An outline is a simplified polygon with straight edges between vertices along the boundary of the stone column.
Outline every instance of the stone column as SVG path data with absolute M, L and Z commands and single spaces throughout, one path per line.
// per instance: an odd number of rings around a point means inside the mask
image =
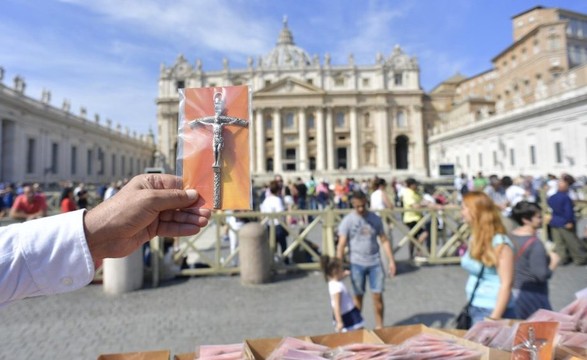
M 327 169 L 331 171 L 335 170 L 334 155 L 334 129 L 333 112 L 331 107 L 327 108 L 326 121 L 326 125 L 325 129 L 326 133 L 326 145 L 327 165 Z
M 424 126 L 422 116 L 422 107 L 419 105 L 414 105 L 411 109 L 408 120 L 411 128 L 412 129 L 410 139 L 414 144 L 413 158 L 409 159 L 413 162 L 409 162 L 409 169 L 416 172 L 420 172 L 423 176 L 427 173 L 426 162 L 425 145 Z
M 324 111 L 322 107 L 318 107 L 316 110 L 316 143 L 317 147 L 316 160 L 316 168 L 319 172 L 325 170 L 325 134 L 324 115 L 323 113 Z
M 379 152 L 378 155 L 378 167 L 385 170 L 390 168 L 390 161 L 389 163 L 390 155 L 389 122 L 389 117 L 387 109 L 388 108 L 382 107 L 377 110 L 377 114 L 380 119 L 379 123 L 380 125 L 380 132 L 378 135 L 379 144 L 378 145 Z
M 351 147 L 350 170 L 357 170 L 359 167 L 359 131 L 357 115 L 358 111 L 356 107 L 351 107 L 350 112 L 350 129 Z
M 263 109 L 259 109 L 256 113 L 255 129 L 256 135 L 256 157 L 257 173 L 266 173 L 265 164 L 265 138 L 265 127 L 263 115 Z
M 283 150 L 282 147 L 282 130 L 281 109 L 279 108 L 274 109 L 273 124 L 273 130 L 274 152 L 274 173 L 279 173 L 283 172 L 282 159 Z
M 302 107 L 299 110 L 299 162 L 299 171 L 305 171 L 309 169 L 308 162 L 308 138 L 307 134 L 306 109 Z
M 239 232 L 240 242 L 239 260 L 240 266 L 241 283 L 244 285 L 259 284 L 267 283 L 271 281 L 272 256 L 266 231 L 264 226 L 259 223 L 253 222 L 244 225 Z
M 103 289 L 106 293 L 113 294 L 120 294 L 139 289 L 143 286 L 143 258 L 142 247 L 138 247 L 140 248 L 128 256 L 123 258 L 110 258 L 104 259 L 103 266 Z
M 255 171 L 256 167 L 256 155 L 255 151 L 256 137 L 256 131 L 254 117 L 253 112 L 251 112 L 251 117 L 249 120 L 248 134 L 249 136 L 249 159 L 250 165 L 249 163 L 250 175 L 252 176 Z

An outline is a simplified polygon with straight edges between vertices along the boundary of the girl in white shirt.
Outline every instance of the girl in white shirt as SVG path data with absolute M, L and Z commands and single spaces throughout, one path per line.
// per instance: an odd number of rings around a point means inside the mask
M 348 275 L 348 271 L 344 271 L 342 262 L 340 259 L 327 256 L 321 256 L 321 267 L 328 285 L 331 301 L 331 305 L 333 312 L 334 324 L 337 332 L 345 332 L 351 330 L 360 329 L 364 327 L 363 319 L 359 310 L 355 305 L 345 285 L 342 280 Z

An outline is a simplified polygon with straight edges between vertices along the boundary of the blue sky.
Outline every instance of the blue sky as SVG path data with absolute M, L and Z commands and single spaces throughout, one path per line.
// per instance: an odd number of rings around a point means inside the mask
M 296 43 L 311 55 L 318 54 L 322 62 L 326 52 L 331 55 L 333 65 L 347 63 L 348 55 L 353 52 L 357 64 L 374 64 L 378 51 L 388 56 L 397 43 L 409 54 L 418 58 L 421 70 L 421 85 L 426 92 L 457 72 L 470 76 L 491 68 L 490 59 L 512 43 L 511 17 L 535 6 L 558 7 L 587 14 L 587 1 L 469 0 L 390 0 L 384 1 L 334 0 L 5 0 L 0 1 L 0 65 L 6 70 L 4 84 L 12 86 L 12 79 L 17 75 L 23 76 L 27 83 L 26 94 L 39 100 L 43 87 L 52 91 L 52 105 L 60 107 L 65 97 L 70 100 L 73 112 L 78 113 L 81 106 L 86 106 L 90 119 L 97 112 L 103 121 L 108 118 L 139 133 L 145 133 L 150 129 L 157 132 L 156 113 L 157 82 L 161 63 L 172 65 L 180 52 L 193 64 L 199 57 L 205 71 L 222 69 L 222 58 L 228 57 L 232 68 L 244 67 L 249 56 L 255 59 L 273 49 L 282 25 L 282 19 L 285 14 Z

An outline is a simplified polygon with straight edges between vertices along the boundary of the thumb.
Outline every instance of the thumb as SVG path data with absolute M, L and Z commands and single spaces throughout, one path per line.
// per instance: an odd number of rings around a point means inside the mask
M 158 190 L 151 190 L 151 193 L 149 197 L 149 202 L 148 206 L 152 209 L 159 211 L 171 210 L 188 208 L 195 204 L 199 196 L 196 190 L 192 189 L 183 190 L 177 189 L 162 189 Z

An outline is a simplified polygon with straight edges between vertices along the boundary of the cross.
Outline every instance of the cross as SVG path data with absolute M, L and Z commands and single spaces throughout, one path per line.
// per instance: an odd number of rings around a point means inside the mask
M 545 345 L 547 341 L 543 339 L 536 339 L 535 335 L 535 331 L 533 326 L 529 326 L 528 331 L 528 338 L 522 342 L 512 348 L 512 353 L 518 350 L 526 351 L 530 353 L 530 360 L 537 360 L 540 349 Z
M 225 111 L 224 88 L 222 92 L 216 91 L 213 97 L 215 114 L 213 116 L 209 116 L 193 120 L 188 123 L 191 129 L 197 126 L 211 126 L 213 133 L 213 140 L 212 145 L 214 156 L 214 162 L 212 166 L 214 173 L 213 208 L 217 209 L 221 208 L 221 157 L 224 146 L 223 130 L 224 126 L 239 126 L 244 128 L 248 128 L 248 121 L 241 119 L 225 115 Z

